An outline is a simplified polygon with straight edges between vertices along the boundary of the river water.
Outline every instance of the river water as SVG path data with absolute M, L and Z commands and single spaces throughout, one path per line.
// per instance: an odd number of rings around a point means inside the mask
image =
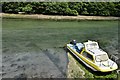
M 79 42 L 83 42 L 89 40 L 94 40 L 98 42 L 101 48 L 107 52 L 108 52 L 109 56 L 114 55 L 118 57 L 117 61 L 120 57 L 120 56 L 118 52 L 118 21 L 60 21 L 40 20 L 39 20 L 19 19 L 3 19 L 2 24 L 2 56 L 3 64 L 2 68 L 3 74 L 2 74 L 4 78 L 16 78 L 21 76 L 26 77 L 33 78 L 31 77 L 47 78 L 51 78 L 49 77 L 56 78 L 62 78 L 66 77 L 67 68 L 68 62 L 66 51 L 63 48 L 64 45 L 70 41 L 70 40 L 75 39 Z M 118 60 L 118 65 L 120 65 L 119 61 Z

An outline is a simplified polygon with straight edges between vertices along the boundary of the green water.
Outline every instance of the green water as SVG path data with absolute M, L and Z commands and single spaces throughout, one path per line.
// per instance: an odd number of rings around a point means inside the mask
M 79 21 L 81 22 L 73 21 L 47 21 L 35 20 L 17 19 L 3 19 L 3 44 L 7 42 L 9 43 L 10 42 L 16 43 L 17 42 L 25 42 L 30 41 L 34 43 L 48 46 L 62 46 L 69 41 L 73 39 L 75 39 L 79 42 L 82 42 L 88 40 L 94 40 L 99 41 L 102 46 L 105 46 L 102 44 L 109 44 L 111 40 L 116 40 L 118 36 L 118 21 Z M 51 45 L 54 44 L 56 45 Z
M 30 46 L 34 49 L 29 49 L 32 50 L 36 49 L 36 46 L 40 48 L 53 48 L 62 47 L 71 40 L 75 39 L 79 42 L 83 42 L 89 40 L 94 40 L 98 42 L 101 48 L 111 54 L 117 53 L 119 52 L 112 52 L 114 51 L 118 51 L 118 21 L 78 21 L 80 22 L 74 21 L 58 21 L 42 20 L 16 19 L 3 19 L 2 24 L 2 31 L 3 36 L 2 37 L 3 49 L 9 49 L 13 52 L 26 51 L 26 44 L 30 43 L 31 44 Z

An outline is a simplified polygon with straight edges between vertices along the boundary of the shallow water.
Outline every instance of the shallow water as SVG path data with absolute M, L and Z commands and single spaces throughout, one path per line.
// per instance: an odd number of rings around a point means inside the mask
M 67 65 L 68 61 L 66 53 L 63 49 L 62 47 L 71 40 L 75 39 L 79 42 L 83 42 L 89 40 L 93 40 L 98 41 L 101 48 L 106 51 L 110 55 L 117 55 L 119 59 L 118 52 L 118 21 L 78 21 L 80 22 L 74 21 L 56 21 L 38 20 L 18 19 L 3 19 L 2 24 L 2 31 L 3 29 L 2 36 L 3 40 L 2 44 L 3 60 L 3 66 L 4 66 L 3 70 L 4 72 L 3 77 L 15 77 L 20 75 L 23 73 L 27 75 L 29 77 L 42 77 L 46 78 L 53 77 L 65 77 L 66 75 Z M 33 74 L 29 74 L 29 70 L 33 72 Z M 21 65 L 22 67 L 22 72 L 21 69 Z M 20 66 L 20 69 L 16 69 L 19 68 Z M 33 69 L 38 69 L 36 70 Z

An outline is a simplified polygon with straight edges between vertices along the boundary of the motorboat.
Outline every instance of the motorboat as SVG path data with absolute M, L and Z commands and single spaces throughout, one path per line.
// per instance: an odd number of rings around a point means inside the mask
M 106 52 L 101 49 L 100 48 L 98 44 L 98 42 L 88 40 L 87 42 L 82 43 L 78 43 L 74 40 L 71 41 L 67 44 L 66 45 L 67 50 L 68 50 L 81 61 L 88 67 L 92 69 L 93 71 L 108 72 L 116 70 L 118 67 L 118 66 L 114 61 L 110 59 L 107 53 L 108 52 Z

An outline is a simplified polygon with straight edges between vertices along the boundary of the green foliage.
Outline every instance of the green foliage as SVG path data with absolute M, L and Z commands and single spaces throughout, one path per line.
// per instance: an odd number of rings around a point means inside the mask
M 28 13 L 32 12 L 32 5 L 28 4 L 26 6 L 22 8 L 22 11 L 26 13 Z M 19 8 L 21 9 L 20 6 Z
M 96 79 L 100 79 L 99 80 L 102 78 L 106 78 L 114 80 L 117 78 L 117 74 L 113 72 L 107 75 L 99 76 L 94 75 L 95 80 Z
M 68 15 L 69 15 L 73 16 L 71 15 L 77 16 L 78 14 L 79 13 L 75 10 L 71 10 L 70 8 L 67 8 L 65 13 Z
M 81 14 L 86 15 L 90 14 L 87 12 L 87 8 L 83 8 L 83 10 Z
M 2 12 L 9 13 L 13 13 L 24 12 L 28 14 L 30 13 L 37 14 L 42 14 L 57 15 L 75 15 L 73 16 L 82 15 L 86 15 L 101 16 L 120 16 L 120 2 L 4 2 L 2 5 Z

